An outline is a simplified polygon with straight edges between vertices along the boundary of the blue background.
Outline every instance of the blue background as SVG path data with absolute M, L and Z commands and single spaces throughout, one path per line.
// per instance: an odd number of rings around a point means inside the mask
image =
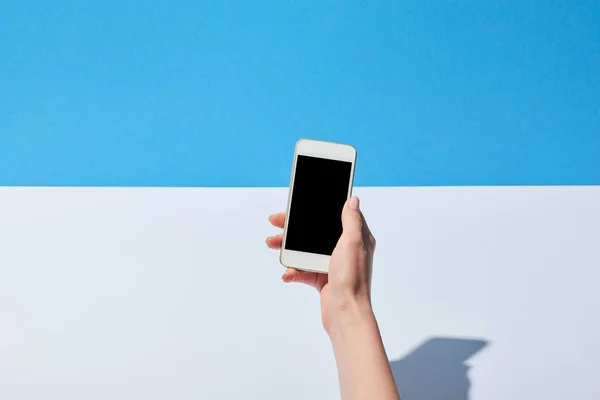
M 600 184 L 600 3 L 596 1 L 392 1 L 362 2 L 317 1 L 5 1 L 0 4 L 0 185 L 225 186 L 287 186 L 294 143 L 300 136 L 353 143 L 359 151 L 356 185 L 413 185 Z

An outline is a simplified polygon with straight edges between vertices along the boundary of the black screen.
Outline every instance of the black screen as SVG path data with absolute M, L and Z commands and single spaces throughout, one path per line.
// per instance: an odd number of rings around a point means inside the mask
M 326 255 L 331 255 L 342 232 L 341 214 L 348 195 L 352 163 L 348 162 L 298 155 L 293 186 L 285 249 Z

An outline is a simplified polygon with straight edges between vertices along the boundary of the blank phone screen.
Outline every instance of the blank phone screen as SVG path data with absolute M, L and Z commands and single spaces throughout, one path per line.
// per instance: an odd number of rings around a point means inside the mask
M 352 163 L 347 162 L 300 155 L 297 159 L 293 185 L 285 249 L 324 255 L 331 255 L 342 232 L 341 215 L 343 208 L 348 196 L 351 175 Z

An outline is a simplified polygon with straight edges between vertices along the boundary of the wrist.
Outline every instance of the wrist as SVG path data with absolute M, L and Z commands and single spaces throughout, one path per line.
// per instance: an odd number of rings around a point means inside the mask
M 376 321 L 369 298 L 361 299 L 355 298 L 343 303 L 334 314 L 330 324 L 326 329 L 327 333 L 332 341 L 338 339 L 346 333 L 356 328 L 361 328 L 376 325 Z

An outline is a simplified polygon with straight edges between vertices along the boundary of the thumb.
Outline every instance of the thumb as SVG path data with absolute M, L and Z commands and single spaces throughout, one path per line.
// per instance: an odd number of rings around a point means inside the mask
M 358 197 L 352 196 L 346 203 L 343 210 L 342 215 L 342 223 L 343 231 L 342 236 L 346 238 L 346 239 L 359 241 L 362 240 L 362 220 L 359 209 L 360 202 Z

